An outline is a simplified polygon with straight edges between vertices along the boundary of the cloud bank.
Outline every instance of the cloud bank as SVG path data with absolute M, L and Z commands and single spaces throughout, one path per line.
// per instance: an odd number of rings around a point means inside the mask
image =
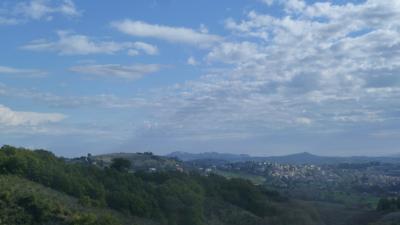
M 33 112 L 15 111 L 3 105 L 0 105 L 0 126 L 18 127 L 19 126 L 35 126 L 47 123 L 58 122 L 63 120 L 67 117 L 65 115 L 56 113 L 41 113 Z
M 369 0 L 362 3 L 337 4 L 326 2 L 307 3 L 299 0 L 266 2 L 270 4 L 280 4 L 284 11 L 284 16 L 276 16 L 251 10 L 242 20 L 228 18 L 225 23 L 225 28 L 231 32 L 231 37 L 213 45 L 204 58 L 212 67 L 201 79 L 191 81 L 178 85 L 171 89 L 161 91 L 157 101 L 163 106 L 155 113 L 153 125 L 142 132 L 145 137 L 200 140 L 213 140 L 216 136 L 230 140 L 235 140 L 239 137 L 248 138 L 267 137 L 275 133 L 285 133 L 289 135 L 312 134 L 316 135 L 345 133 L 357 130 L 366 136 L 372 135 L 375 129 L 385 129 L 399 124 L 400 70 L 400 3 L 394 0 L 386 1 Z M 132 35 L 139 34 L 140 23 L 134 22 Z M 122 24 L 131 25 L 131 21 Z

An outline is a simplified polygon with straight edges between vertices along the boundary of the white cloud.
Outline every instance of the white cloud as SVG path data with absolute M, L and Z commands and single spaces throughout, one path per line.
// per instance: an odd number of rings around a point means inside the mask
M 31 20 L 40 20 L 51 21 L 55 15 L 61 15 L 70 18 L 79 17 L 82 12 L 78 10 L 72 0 L 30 0 L 28 1 L 23 1 L 9 7 L 0 9 L 0 25 L 15 25 L 27 22 Z
M 202 33 L 209 33 L 209 31 L 207 27 L 203 24 L 200 24 L 199 31 Z
M 132 80 L 138 79 L 146 75 L 159 71 L 161 68 L 161 66 L 156 64 L 139 64 L 126 66 L 117 64 L 106 64 L 104 65 L 91 65 L 77 66 L 70 68 L 70 71 L 84 74 L 100 76 L 105 77 L 114 77 Z
M 136 49 L 129 49 L 127 53 L 129 56 L 137 56 L 141 53 Z
M 0 74 L 13 75 L 21 75 L 25 77 L 38 77 L 43 76 L 47 74 L 47 72 L 41 70 L 33 69 L 22 69 L 10 67 L 2 66 L 0 66 Z
M 0 25 L 15 25 L 19 23 L 19 21 L 17 19 L 13 18 L 8 18 L 0 16 Z
M 67 117 L 65 115 L 56 113 L 42 113 L 32 112 L 14 111 L 11 109 L 5 106 L 0 104 L 0 125 L 5 126 L 15 127 L 18 126 L 36 126 L 42 124 L 54 122 L 58 122 L 63 120 Z
M 187 59 L 187 64 L 190 65 L 194 66 L 198 65 L 198 63 L 196 59 L 192 56 Z
M 276 0 L 259 0 L 262 2 L 268 5 L 272 5 Z
M 74 2 L 72 0 L 68 0 L 58 1 L 62 4 L 54 4 L 49 0 L 32 0 L 28 2 L 24 2 L 17 4 L 16 8 L 16 12 L 28 18 L 38 20 L 43 19 L 47 20 L 51 20 L 51 15 L 56 14 L 60 14 L 65 16 L 72 17 L 80 16 L 81 12 L 79 12 L 75 6 Z
M 312 124 L 312 120 L 308 118 L 304 117 L 300 117 L 296 118 L 295 122 L 299 124 L 305 125 L 309 125 Z
M 235 43 L 229 42 L 225 42 L 213 48 L 211 52 L 207 56 L 208 61 L 221 61 L 227 63 L 236 63 L 255 60 L 265 57 L 265 54 L 260 52 L 259 47 L 256 43 L 247 42 Z
M 149 55 L 157 55 L 159 52 L 158 48 L 155 46 L 147 43 L 141 42 L 135 42 L 133 45 L 134 48 L 138 50 L 140 50 L 144 52 Z
M 290 12 L 296 12 L 301 11 L 306 7 L 306 3 L 302 0 L 289 0 L 285 1 L 285 6 L 287 11 Z
M 119 31 L 125 33 L 129 35 L 140 37 L 148 37 L 155 38 L 168 41 L 170 42 L 187 44 L 196 45 L 200 47 L 206 47 L 211 45 L 223 39 L 219 36 L 201 32 L 199 32 L 189 28 L 179 27 L 174 27 L 155 24 L 150 24 L 145 22 L 126 19 L 127 20 L 112 22 L 110 25 Z
M 142 42 L 126 42 L 104 41 L 100 41 L 94 40 L 88 36 L 77 34 L 71 32 L 65 31 L 58 31 L 57 34 L 59 39 L 56 41 L 51 41 L 43 39 L 33 41 L 30 43 L 21 47 L 21 48 L 25 50 L 38 51 L 47 51 L 56 52 L 61 55 L 76 55 L 99 54 L 114 54 L 118 52 L 125 51 L 130 55 L 136 55 L 142 53 L 152 55 L 158 54 L 158 47 Z

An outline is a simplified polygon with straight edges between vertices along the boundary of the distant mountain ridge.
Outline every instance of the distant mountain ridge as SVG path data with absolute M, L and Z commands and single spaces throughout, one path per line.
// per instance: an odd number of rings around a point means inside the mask
M 400 157 L 396 156 L 386 157 L 378 157 L 356 156 L 345 157 L 333 156 L 320 156 L 305 152 L 281 156 L 267 156 L 269 157 L 252 156 L 244 154 L 237 155 L 237 154 L 222 153 L 212 152 L 196 153 L 180 152 L 172 152 L 166 156 L 176 158 L 183 161 L 204 160 L 223 160 L 229 162 L 257 161 L 267 161 L 272 163 L 295 164 L 326 164 L 349 163 L 365 163 L 370 162 L 393 163 L 400 163 Z
M 223 160 L 232 162 L 239 161 L 243 161 L 250 160 L 254 158 L 249 155 L 245 154 L 238 154 L 222 153 L 214 152 L 194 153 L 190 153 L 186 152 L 176 151 L 166 155 L 168 157 L 177 158 L 180 160 L 185 161 L 200 160 L 204 159 L 215 160 Z

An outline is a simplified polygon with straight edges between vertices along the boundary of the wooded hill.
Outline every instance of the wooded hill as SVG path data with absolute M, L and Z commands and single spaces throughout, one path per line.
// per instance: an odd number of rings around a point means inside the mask
M 50 152 L 43 150 L 30 150 L 8 146 L 3 146 L 0 150 L 0 224 L 21 224 L 112 225 L 123 224 L 146 225 L 189 225 L 273 225 L 316 225 L 331 224 L 320 212 L 322 207 L 314 208 L 312 204 L 288 199 L 277 192 L 268 190 L 263 187 L 257 186 L 248 181 L 240 179 L 228 179 L 212 174 L 206 176 L 190 172 L 175 172 L 171 171 L 150 173 L 145 171 L 132 173 L 112 164 L 106 167 L 100 167 L 96 165 L 73 163 L 63 158 L 59 158 Z

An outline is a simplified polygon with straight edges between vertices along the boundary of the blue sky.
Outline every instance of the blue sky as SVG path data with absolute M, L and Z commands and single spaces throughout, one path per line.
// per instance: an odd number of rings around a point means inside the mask
M 74 156 L 90 153 L 151 151 L 160 154 L 176 151 L 200 152 L 211 151 L 265 155 L 278 155 L 306 151 L 323 155 L 387 155 L 399 153 L 400 139 L 400 2 L 395 0 L 339 1 L 267 0 L 207 1 L 170 0 L 104 1 L 42 0 L 6 1 L 0 2 L 0 143 L 53 150 L 57 155 Z

